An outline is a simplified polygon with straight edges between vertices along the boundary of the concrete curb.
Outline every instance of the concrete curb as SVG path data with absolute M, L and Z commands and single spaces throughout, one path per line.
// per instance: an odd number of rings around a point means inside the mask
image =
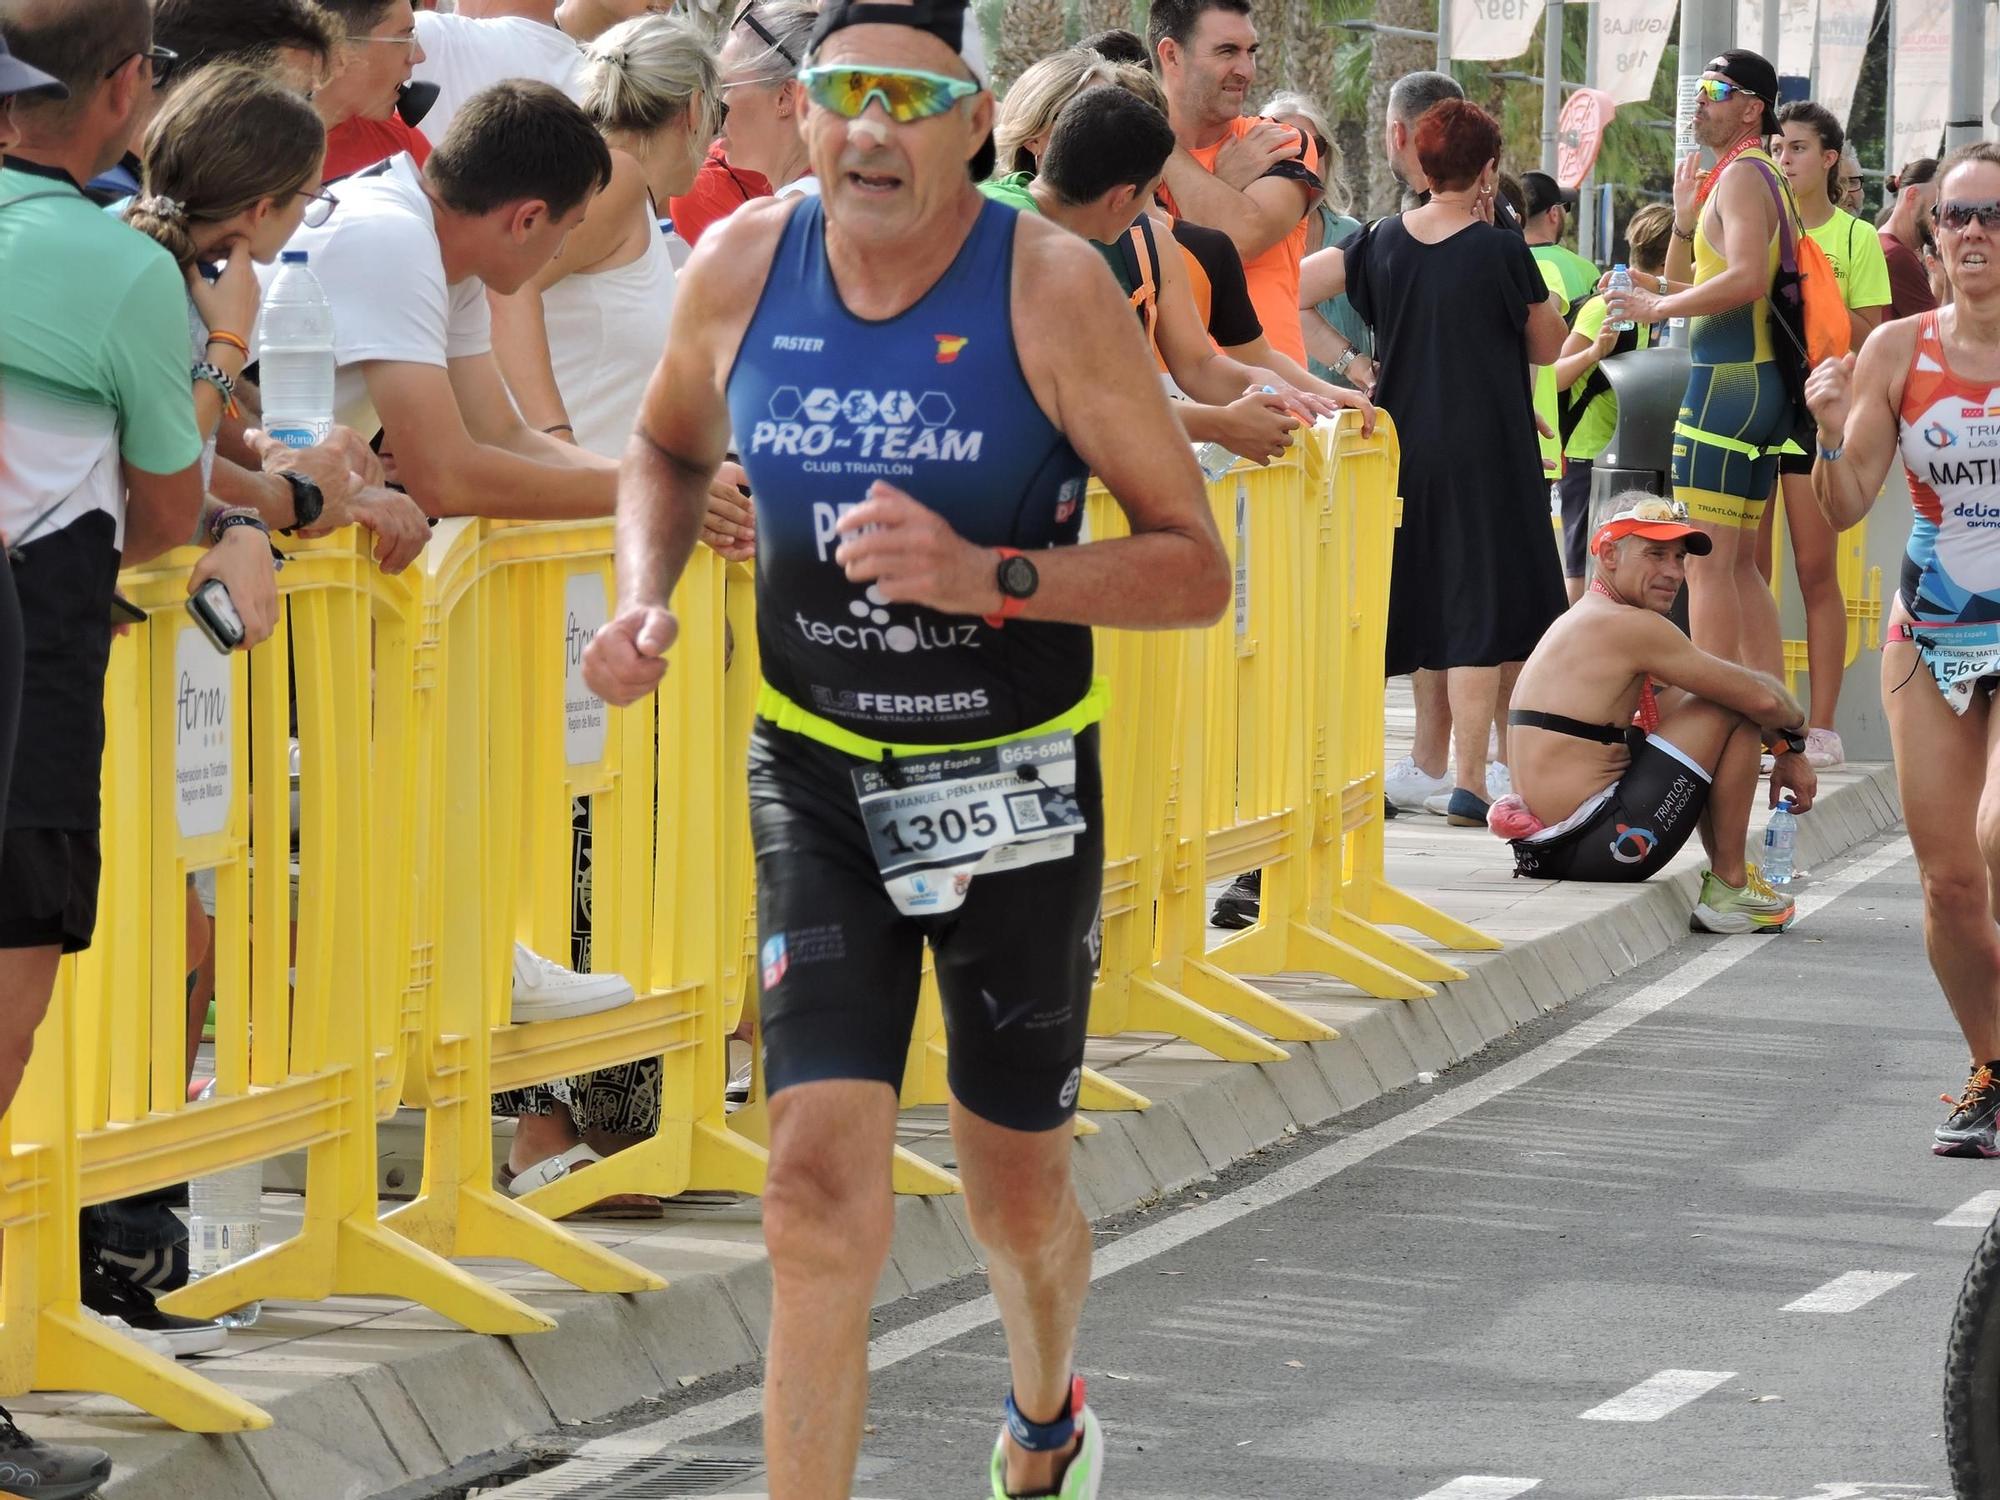
M 435 1321 L 335 1329 L 286 1346 L 281 1358 L 246 1352 L 208 1369 L 273 1413 L 277 1426 L 266 1432 L 220 1437 L 170 1433 L 116 1401 L 97 1397 L 24 1422 L 37 1437 L 110 1447 L 119 1465 L 104 1500 L 154 1500 L 180 1493 L 218 1500 L 365 1500 L 562 1424 L 600 1418 L 646 1395 L 733 1368 L 760 1355 L 769 1311 L 769 1265 L 758 1257 L 679 1277 L 663 1292 L 616 1297 L 557 1292 L 529 1299 L 559 1316 L 556 1331 L 517 1339 L 472 1337 Z M 1684 936 L 1698 877 L 1685 869 L 1559 930 L 1463 961 L 1469 976 L 1415 1003 L 1299 992 L 1304 981 L 1274 980 L 1273 988 L 1342 1031 L 1336 1042 L 1291 1045 L 1287 1062 L 1255 1066 L 1219 1064 L 1187 1047 L 1162 1046 L 1111 1070 L 1151 1095 L 1155 1107 L 1140 1114 L 1094 1114 L 1101 1131 L 1076 1143 L 1077 1191 L 1093 1220 L 1126 1210 L 1203 1178 L 1300 1127 L 1315 1125 L 1475 1054 L 1515 1027 L 1663 953 Z M 898 1199 L 895 1243 L 878 1304 L 975 1271 L 981 1260 L 967 1229 L 962 1199 Z M 1883 766 L 1829 792 L 1800 830 L 1800 865 L 1827 861 L 1894 826 L 1900 817 L 1891 769 Z

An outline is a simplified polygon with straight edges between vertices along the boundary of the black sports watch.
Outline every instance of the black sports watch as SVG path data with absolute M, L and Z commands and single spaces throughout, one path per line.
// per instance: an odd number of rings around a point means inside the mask
M 309 527 L 318 521 L 324 509 L 324 495 L 316 482 L 304 475 L 288 470 L 279 470 L 280 475 L 291 487 L 294 513 L 294 523 L 281 529 L 282 534 L 289 536 L 299 529 Z
M 1018 549 L 1003 547 L 996 549 L 1001 558 L 996 569 L 996 583 L 1002 597 L 999 613 L 984 617 L 988 624 L 997 628 L 1021 613 L 1026 601 L 1035 594 L 1039 586 L 1039 575 L 1035 564 Z

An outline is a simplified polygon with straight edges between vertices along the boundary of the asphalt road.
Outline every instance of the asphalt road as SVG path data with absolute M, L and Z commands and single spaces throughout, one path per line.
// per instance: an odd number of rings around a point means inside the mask
M 1149 1212 L 1104 1226 L 1080 1361 L 1110 1441 L 1103 1495 L 1124 1500 L 1419 1500 L 1685 1500 L 1945 1500 L 1939 1390 L 1946 1325 L 1966 1262 L 2000 1195 L 2000 1163 L 1934 1159 L 1927 1150 L 1941 1091 L 1963 1082 L 1964 1053 L 1922 954 L 1920 902 L 1907 846 L 1892 838 L 1818 873 L 1819 909 L 1785 937 L 1701 939 L 1521 1032 L 1481 1061 L 1400 1093 Z M 884 1500 L 980 1497 L 1006 1379 L 1001 1337 L 976 1280 L 884 1314 L 859 1495 Z M 755 1454 L 757 1422 L 706 1393 L 670 1419 L 626 1434 L 709 1455 Z M 755 1474 L 728 1491 L 759 1494 Z

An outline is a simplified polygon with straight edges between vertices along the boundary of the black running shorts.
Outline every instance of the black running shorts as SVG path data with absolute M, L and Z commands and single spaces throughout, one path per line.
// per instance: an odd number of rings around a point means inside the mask
M 1079 803 L 1090 826 L 1064 858 L 974 877 L 962 905 L 944 915 L 913 917 L 898 912 L 873 861 L 850 774 L 860 760 L 759 720 L 750 747 L 749 790 L 757 885 L 762 1041 L 768 1090 L 773 1094 L 798 1083 L 835 1079 L 876 1080 L 900 1090 L 917 1008 L 924 945 L 933 951 L 948 1036 L 948 1079 L 954 1098 L 982 1119 L 1024 1132 L 1065 1127 L 1074 1112 L 1097 960 L 1104 847 L 1098 733 L 1093 727 L 1076 735 Z
M 94 829 L 8 828 L 0 838 L 0 948 L 59 947 L 66 955 L 89 948 L 95 926 L 101 863 L 99 833 Z
M 1517 876 L 1539 879 L 1635 883 L 1650 878 L 1675 857 L 1696 830 L 1710 790 L 1710 775 L 1668 742 L 1656 735 L 1648 738 L 1604 803 L 1583 824 L 1545 841 L 1514 840 Z

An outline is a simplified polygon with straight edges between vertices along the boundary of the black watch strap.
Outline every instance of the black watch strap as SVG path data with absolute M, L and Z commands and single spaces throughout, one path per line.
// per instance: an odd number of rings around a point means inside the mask
M 317 522 L 324 510 L 324 496 L 316 482 L 305 476 L 289 470 L 279 470 L 280 476 L 286 481 L 292 492 L 294 524 L 280 529 L 283 535 L 292 535 L 297 529 L 310 526 Z

